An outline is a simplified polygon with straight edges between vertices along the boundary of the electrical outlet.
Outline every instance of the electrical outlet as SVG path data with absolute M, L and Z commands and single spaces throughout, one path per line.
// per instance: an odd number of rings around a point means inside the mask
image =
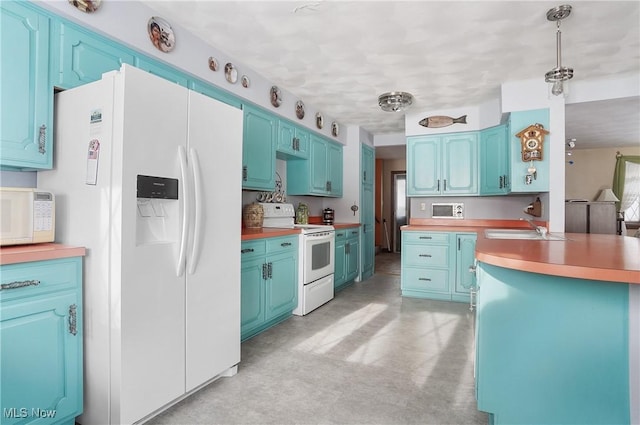
M 420 202 L 420 209 L 421 211 L 425 211 L 426 209 L 426 203 L 422 202 L 421 204 Z

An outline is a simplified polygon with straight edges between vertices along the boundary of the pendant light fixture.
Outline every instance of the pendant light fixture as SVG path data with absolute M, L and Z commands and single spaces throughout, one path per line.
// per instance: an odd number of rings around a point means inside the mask
M 548 11 L 546 16 L 549 21 L 555 21 L 557 24 L 556 38 L 557 58 L 557 66 L 545 74 L 545 82 L 552 83 L 551 92 L 554 96 L 562 95 L 565 91 L 564 82 L 572 78 L 573 76 L 573 69 L 561 65 L 561 39 L 560 22 L 571 14 L 572 7 L 569 5 L 561 5 Z
M 403 111 L 407 109 L 412 105 L 413 101 L 413 97 L 410 93 L 404 92 L 388 92 L 380 95 L 378 99 L 378 103 L 382 110 L 388 112 L 394 112 Z

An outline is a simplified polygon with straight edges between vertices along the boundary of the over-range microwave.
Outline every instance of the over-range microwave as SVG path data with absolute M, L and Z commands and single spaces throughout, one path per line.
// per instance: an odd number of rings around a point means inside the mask
M 440 218 L 463 219 L 464 217 L 464 203 L 432 203 L 432 218 Z
M 55 199 L 52 193 L 32 188 L 0 187 L 0 246 L 53 242 L 55 235 Z

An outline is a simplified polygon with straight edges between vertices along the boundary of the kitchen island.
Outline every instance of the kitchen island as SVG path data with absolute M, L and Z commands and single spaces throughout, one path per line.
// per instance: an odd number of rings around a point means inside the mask
M 580 423 L 619 424 L 638 423 L 640 404 L 640 270 L 640 239 L 610 235 L 565 234 L 566 241 L 508 240 L 488 239 L 479 231 L 476 248 L 478 293 L 476 320 L 476 384 L 478 409 L 490 413 L 492 423 Z

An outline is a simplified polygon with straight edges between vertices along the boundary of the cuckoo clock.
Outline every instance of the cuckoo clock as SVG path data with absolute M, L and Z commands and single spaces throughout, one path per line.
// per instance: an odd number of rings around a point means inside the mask
M 528 162 L 530 161 L 543 159 L 543 144 L 545 135 L 550 133 L 545 130 L 542 124 L 538 123 L 527 127 L 515 135 L 521 139 L 521 145 L 522 161 Z

